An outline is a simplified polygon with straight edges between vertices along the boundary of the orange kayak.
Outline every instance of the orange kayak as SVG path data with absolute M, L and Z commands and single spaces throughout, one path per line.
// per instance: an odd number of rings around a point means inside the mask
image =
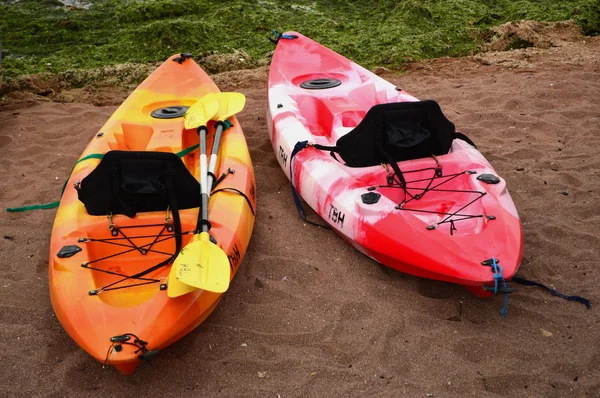
M 190 332 L 208 317 L 223 295 L 197 289 L 174 299 L 167 295 L 168 278 L 174 258 L 190 241 L 197 226 L 200 201 L 199 183 L 200 165 L 198 150 L 199 137 L 195 129 L 184 129 L 183 115 L 186 109 L 209 92 L 219 92 L 218 88 L 196 63 L 182 54 L 172 57 L 155 70 L 121 105 L 91 141 L 74 167 L 61 200 L 52 231 L 49 261 L 49 283 L 52 305 L 60 322 L 73 340 L 98 361 L 116 366 L 123 374 L 131 374 L 139 362 L 154 356 L 158 351 Z M 218 183 L 212 190 L 208 206 L 211 240 L 227 254 L 233 278 L 248 247 L 254 223 L 255 195 L 255 178 L 245 138 L 236 118 L 232 115 L 222 136 L 215 175 Z M 207 123 L 209 134 L 207 146 L 211 148 L 215 122 Z

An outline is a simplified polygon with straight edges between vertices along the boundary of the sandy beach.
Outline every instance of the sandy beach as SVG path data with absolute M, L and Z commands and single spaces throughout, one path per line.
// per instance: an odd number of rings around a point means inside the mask
M 126 377 L 94 360 L 70 339 L 55 317 L 49 298 L 47 275 L 49 239 L 56 210 L 0 214 L 0 266 L 3 272 L 0 293 L 0 397 L 99 396 L 347 397 L 375 396 L 380 397 L 600 397 L 600 271 L 597 264 L 600 253 L 600 191 L 600 37 L 562 42 L 559 46 L 487 53 L 458 59 L 440 59 L 410 65 L 405 73 L 383 72 L 382 76 L 418 98 L 438 100 L 447 117 L 476 144 L 506 182 L 522 220 L 525 239 L 524 259 L 517 275 L 553 286 L 561 292 L 588 297 L 593 309 L 557 298 L 538 288 L 514 285 L 506 320 L 501 317 L 502 297 L 481 300 L 459 286 L 412 277 L 381 266 L 358 252 L 331 231 L 305 224 L 297 215 L 288 182 L 276 159 L 268 137 L 265 112 L 268 68 L 223 73 L 212 77 L 222 91 L 240 91 L 248 97 L 245 110 L 238 116 L 250 148 L 257 181 L 257 218 L 250 246 L 239 271 L 215 312 L 196 330 Z M 92 137 L 129 93 L 121 88 L 102 88 L 92 92 L 80 89 L 41 95 L 30 92 L 12 92 L 0 109 L 0 203 L 3 208 L 56 201 L 71 168 Z

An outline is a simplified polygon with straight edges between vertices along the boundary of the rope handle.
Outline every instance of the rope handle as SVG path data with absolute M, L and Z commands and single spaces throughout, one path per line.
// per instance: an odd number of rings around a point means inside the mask
M 293 40 L 299 37 L 296 35 L 291 35 L 282 33 L 278 33 L 276 30 L 272 30 L 272 32 L 271 32 L 275 37 L 276 38 L 270 37 L 269 36 L 269 40 L 274 44 L 277 45 L 280 39 L 284 39 Z

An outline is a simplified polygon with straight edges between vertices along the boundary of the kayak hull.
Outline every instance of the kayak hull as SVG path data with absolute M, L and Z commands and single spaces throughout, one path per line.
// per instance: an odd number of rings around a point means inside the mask
M 199 160 L 198 149 L 185 154 L 180 153 L 198 144 L 198 134 L 193 130 L 185 130 L 182 117 L 156 118 L 151 113 L 166 108 L 167 115 L 179 107 L 189 107 L 206 93 L 220 91 L 202 69 L 191 59 L 176 63 L 177 56 L 173 56 L 153 72 L 123 103 L 99 131 L 84 151 L 72 172 L 61 200 L 52 231 L 49 260 L 49 285 L 52 304 L 58 319 L 72 339 L 99 362 L 116 366 L 123 374 L 132 373 L 141 360 L 140 355 L 149 352 L 148 357 L 189 333 L 207 318 L 221 298 L 222 294 L 198 290 L 176 298 L 169 298 L 165 287 L 171 263 L 143 276 L 147 279 L 122 278 L 142 272 L 172 256 L 176 249 L 173 227 L 173 214 L 168 210 L 138 213 L 132 219 L 124 215 L 106 216 L 90 216 L 79 199 L 74 186 L 94 170 L 100 161 L 91 154 L 101 155 L 111 150 L 150 151 L 178 153 L 189 172 L 199 180 Z M 243 133 L 235 117 L 230 117 L 232 126 L 223 133 L 216 172 L 217 177 L 229 169 L 236 171 L 227 175 L 218 187 L 238 189 L 244 196 L 227 189 L 213 194 L 209 202 L 209 219 L 212 225 L 211 235 L 230 260 L 232 279 L 238 269 L 248 246 L 254 224 L 255 182 L 251 160 Z M 183 248 L 190 240 L 198 218 L 198 208 L 180 210 Z M 79 251 L 69 257 L 58 256 L 62 248 L 78 245 Z M 116 343 L 110 339 L 126 334 L 130 337 L 126 344 Z M 211 133 L 215 130 L 212 121 L 208 126 Z
M 481 263 L 493 258 L 497 259 L 503 279 L 510 280 L 520 265 L 523 249 L 522 229 L 517 211 L 506 187 L 506 183 L 472 144 L 455 138 L 447 155 L 397 162 L 407 181 L 407 193 L 397 185 L 389 185 L 388 180 L 392 170 L 389 166 L 349 167 L 326 151 L 309 146 L 292 155 L 298 141 L 334 147 L 338 139 L 354 129 L 373 105 L 397 102 L 414 102 L 418 99 L 347 59 L 296 32 L 288 32 L 286 37 L 296 36 L 295 40 L 281 38 L 274 53 L 269 75 L 267 116 L 271 141 L 279 163 L 301 197 L 332 229 L 364 254 L 385 265 L 409 274 L 463 285 L 481 297 L 491 294 L 483 288 L 495 285 L 493 267 Z M 498 177 L 497 183 L 491 184 L 477 178 L 488 173 Z M 325 88 L 307 87 L 307 83 L 333 86 Z

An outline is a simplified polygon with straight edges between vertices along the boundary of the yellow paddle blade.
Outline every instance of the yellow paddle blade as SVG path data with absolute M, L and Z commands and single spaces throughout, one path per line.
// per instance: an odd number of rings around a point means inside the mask
M 211 242 L 208 232 L 203 232 L 198 235 L 195 235 L 191 242 L 183 248 L 177 257 L 172 267 L 175 271 L 174 277 L 180 282 L 195 288 L 217 293 L 223 293 L 228 289 L 230 280 L 230 265 L 228 257 L 220 247 Z
M 198 288 L 188 285 L 179 280 L 177 276 L 177 265 L 179 260 L 180 262 L 183 255 L 181 254 L 188 249 L 193 242 L 200 240 L 200 234 L 195 234 L 190 241 L 180 252 L 174 263 L 171 268 L 168 278 L 167 287 L 168 285 L 167 292 L 169 297 L 173 298 L 181 296 L 191 292 L 199 290 Z
M 184 116 L 184 125 L 186 129 L 195 129 L 206 124 L 210 120 L 211 120 L 219 109 L 219 101 L 215 93 L 208 93 L 193 104 L 186 112 Z
M 245 95 L 241 93 L 235 92 L 224 92 L 220 93 L 217 93 L 218 103 L 219 104 L 218 111 L 213 115 L 212 120 L 224 120 L 242 111 L 245 105 L 246 99 Z
M 197 288 L 188 285 L 184 283 L 177 279 L 176 274 L 176 269 L 175 265 L 173 265 L 169 274 L 167 282 L 167 287 L 168 285 L 167 292 L 169 298 L 175 298 L 198 290 Z

